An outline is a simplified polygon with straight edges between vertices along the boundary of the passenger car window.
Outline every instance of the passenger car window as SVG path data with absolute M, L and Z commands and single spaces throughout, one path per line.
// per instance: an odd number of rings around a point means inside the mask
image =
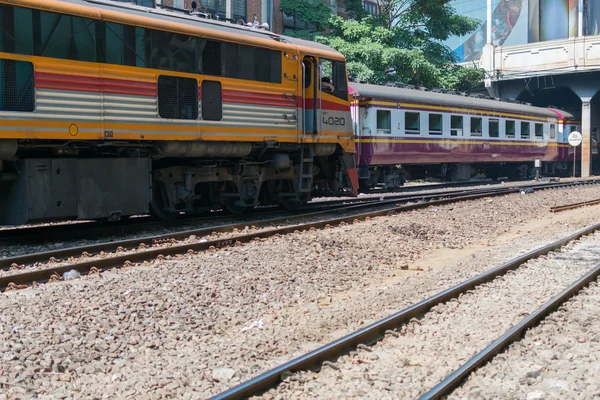
M 461 116 L 451 116 L 451 136 L 463 136 L 463 117 Z
M 409 112 L 405 112 L 405 133 L 408 134 L 420 134 L 420 113 Z
M 477 118 L 473 117 L 472 119 L 471 117 L 471 136 L 482 136 L 482 118 Z
M 391 111 L 387 110 L 377 110 L 377 134 L 391 134 Z

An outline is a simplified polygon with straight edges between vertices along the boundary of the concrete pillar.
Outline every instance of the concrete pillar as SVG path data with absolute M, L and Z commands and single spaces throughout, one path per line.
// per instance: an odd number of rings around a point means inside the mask
M 581 163 L 581 177 L 583 178 L 591 176 L 591 103 L 592 97 L 582 97 L 582 111 L 581 120 L 582 124 L 581 131 L 582 136 Z
M 486 44 L 492 45 L 492 0 L 487 0 L 487 37 Z
M 578 35 L 576 36 L 580 37 L 584 36 L 583 26 L 584 26 L 583 18 L 584 14 L 584 9 L 585 3 L 584 5 L 584 0 L 578 0 L 578 5 L 577 9 L 578 15 Z
M 232 0 L 226 0 L 226 17 L 229 21 L 230 20 L 233 18 L 233 9 Z

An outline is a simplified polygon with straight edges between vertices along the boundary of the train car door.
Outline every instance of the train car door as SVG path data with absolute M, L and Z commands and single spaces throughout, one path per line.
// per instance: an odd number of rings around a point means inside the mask
M 311 56 L 305 56 L 302 63 L 303 74 L 302 85 L 303 111 L 303 130 L 302 141 L 308 138 L 317 138 L 321 133 L 320 124 L 321 118 L 321 108 L 322 102 L 319 89 L 320 79 L 320 67 L 315 58 Z

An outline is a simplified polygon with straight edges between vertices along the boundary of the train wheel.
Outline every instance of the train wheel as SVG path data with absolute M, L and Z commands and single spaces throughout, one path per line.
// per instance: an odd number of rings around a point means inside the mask
M 235 215 L 241 215 L 245 213 L 249 208 L 250 207 L 239 205 L 238 200 L 234 198 L 233 198 L 226 200 L 224 203 L 224 208 L 229 212 Z
M 153 190 L 153 196 L 152 201 L 150 204 L 150 212 L 153 217 L 159 220 L 164 221 L 171 221 L 177 218 L 177 216 L 180 214 L 176 212 L 167 211 L 164 206 L 163 193 L 160 185 L 155 184 Z

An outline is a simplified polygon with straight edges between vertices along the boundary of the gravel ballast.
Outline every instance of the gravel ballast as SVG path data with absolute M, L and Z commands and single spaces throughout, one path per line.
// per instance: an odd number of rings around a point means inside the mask
M 13 386 L 0 391 L 67 397 L 129 398 L 205 398 L 272 367 L 492 267 L 599 221 L 600 206 L 551 215 L 549 207 L 598 197 L 597 187 L 537 191 L 530 195 L 512 195 L 429 208 L 335 228 L 266 239 L 239 246 L 190 255 L 15 292 L 0 296 L 0 344 L 6 357 L 0 367 L 0 381 L 28 387 Z
M 450 395 L 448 399 L 501 398 L 516 398 L 532 400 L 551 399 L 600 399 L 600 342 L 599 338 L 600 324 L 598 313 L 600 306 L 600 285 L 593 283 L 572 299 L 526 334 L 523 340 L 510 346 L 507 352 L 499 354 L 490 363 L 474 373 L 464 384 Z
M 600 243 L 600 232 L 565 247 L 561 251 L 530 261 L 522 267 L 475 289 L 449 302 L 435 307 L 421 319 L 408 324 L 399 330 L 399 337 L 388 337 L 371 348 L 358 351 L 341 359 L 334 368 L 327 367 L 317 374 L 311 372 L 298 374 L 270 394 L 277 398 L 309 398 L 313 397 L 334 399 L 344 397 L 413 399 L 428 390 L 506 331 L 600 262 L 600 253 L 595 251 Z

